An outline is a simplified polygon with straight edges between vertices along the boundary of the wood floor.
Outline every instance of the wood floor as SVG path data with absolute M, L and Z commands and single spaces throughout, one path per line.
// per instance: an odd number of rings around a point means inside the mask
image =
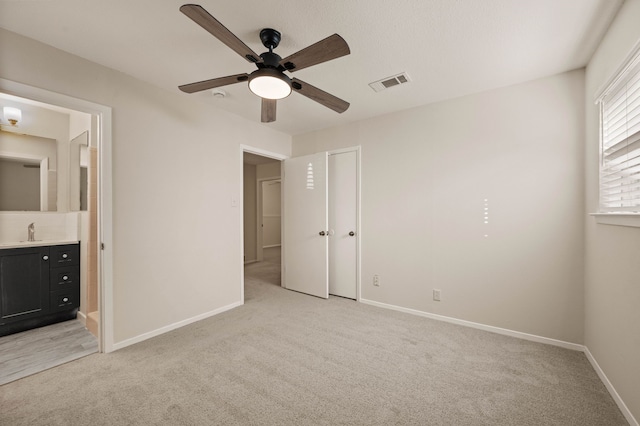
M 71 320 L 7 336 L 0 337 L 0 386 L 10 382 L 94 353 L 98 351 L 98 343 L 95 337 L 77 320 Z

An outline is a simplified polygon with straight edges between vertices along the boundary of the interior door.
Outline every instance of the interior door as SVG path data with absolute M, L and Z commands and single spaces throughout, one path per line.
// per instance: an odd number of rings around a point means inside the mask
M 356 235 L 357 227 L 357 155 L 355 151 L 329 155 L 328 193 L 329 199 L 329 227 L 330 231 L 329 244 L 329 294 L 353 299 L 357 299 L 357 239 Z
M 328 154 L 324 152 L 307 156 L 293 158 L 284 161 L 283 193 L 284 197 L 284 286 L 288 289 L 328 299 L 328 217 L 327 178 Z

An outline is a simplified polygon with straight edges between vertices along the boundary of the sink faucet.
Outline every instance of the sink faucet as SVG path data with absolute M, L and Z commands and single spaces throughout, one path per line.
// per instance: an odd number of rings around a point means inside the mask
M 35 223 L 32 223 L 28 225 L 28 241 L 33 242 L 31 241 L 35 241 Z

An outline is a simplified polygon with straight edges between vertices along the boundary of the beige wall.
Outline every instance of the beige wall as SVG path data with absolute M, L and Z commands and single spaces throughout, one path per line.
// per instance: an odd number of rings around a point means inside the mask
M 241 144 L 248 144 L 267 151 L 289 155 L 291 138 L 255 122 L 222 112 L 170 87 L 162 90 L 123 74 L 4 30 L 0 30 L 0 77 L 112 107 L 113 131 L 113 259 L 114 339 L 117 344 L 239 302 L 241 298 L 241 196 Z
M 594 218 L 587 216 L 586 225 L 585 326 L 585 344 L 636 419 L 640 420 L 640 228 L 625 227 L 597 224 Z M 623 5 L 619 13 L 589 64 L 586 73 L 586 207 L 585 214 L 596 212 L 598 206 L 599 115 L 597 106 L 594 102 L 596 94 L 622 63 L 636 43 L 640 42 L 640 0 L 628 0 Z
M 276 178 L 281 176 L 281 162 L 279 161 L 269 163 L 261 164 L 257 166 L 256 174 L 256 178 L 259 179 Z
M 244 196 L 243 194 L 244 208 L 243 214 L 244 220 L 244 258 L 245 262 L 257 261 L 257 198 L 256 175 L 256 166 L 244 163 L 244 168 L 243 176 Z
M 413 109 L 332 129 L 294 137 L 293 156 L 345 147 L 360 145 L 362 166 L 362 298 L 384 303 L 575 343 L 583 342 L 583 186 L 584 73 L 575 71 L 519 85 Z M 434 288 L 441 289 L 442 302 L 434 302 L 431 295 Z M 485 198 L 489 208 L 489 224 L 484 223 Z M 374 273 L 380 276 L 380 287 L 371 285 Z
M 40 168 L 27 168 L 22 161 L 17 161 L 7 160 L 0 158 L 0 211 L 19 211 L 21 210 L 40 211 Z
M 281 246 L 281 182 L 263 181 L 262 184 L 262 225 L 263 236 L 262 243 L 263 247 Z

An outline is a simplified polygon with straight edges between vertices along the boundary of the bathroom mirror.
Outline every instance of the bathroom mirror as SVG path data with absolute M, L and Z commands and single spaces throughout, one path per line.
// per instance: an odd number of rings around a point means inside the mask
M 56 172 L 57 160 L 57 147 L 56 140 L 4 131 L 0 131 L 0 211 L 57 211 L 57 176 Z
M 89 132 L 85 131 L 70 141 L 69 150 L 69 198 L 71 211 L 87 211 L 87 177 L 88 160 Z
M 86 159 L 93 123 L 91 115 L 81 112 L 0 92 L 0 106 L 10 106 L 21 110 L 21 120 L 15 125 L 11 125 L 0 115 L 0 177 L 0 211 L 55 211 L 59 212 L 80 211 L 86 204 L 86 189 L 83 194 L 82 188 L 86 186 L 86 172 L 87 162 L 81 164 L 82 158 Z M 80 180 L 85 174 L 85 185 Z M 39 194 L 39 203 L 34 194 Z

